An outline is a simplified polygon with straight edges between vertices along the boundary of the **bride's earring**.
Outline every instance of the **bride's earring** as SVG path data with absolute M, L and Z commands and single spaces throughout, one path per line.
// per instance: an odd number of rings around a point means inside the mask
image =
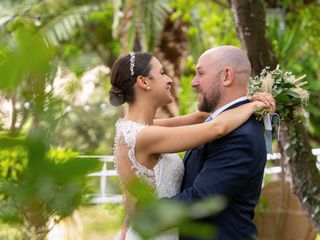
M 149 86 L 145 89 L 149 91 L 151 88 Z

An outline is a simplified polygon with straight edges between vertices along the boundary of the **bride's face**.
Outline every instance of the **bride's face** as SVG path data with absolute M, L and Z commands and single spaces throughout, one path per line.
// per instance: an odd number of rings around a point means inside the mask
M 151 80 L 150 83 L 150 91 L 155 99 L 159 100 L 159 105 L 165 105 L 172 102 L 173 98 L 171 94 L 172 79 L 168 76 L 166 74 L 161 63 L 160 62 L 157 58 L 153 57 L 150 63 L 151 67 L 151 69 L 148 78 L 152 79 Z

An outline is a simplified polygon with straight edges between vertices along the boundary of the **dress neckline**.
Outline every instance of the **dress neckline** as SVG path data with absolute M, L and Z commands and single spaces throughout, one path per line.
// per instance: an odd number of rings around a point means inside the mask
M 142 126 L 146 127 L 150 125 L 148 124 L 146 124 L 138 122 L 135 121 L 122 118 L 121 118 L 116 122 L 123 123 L 127 123 L 125 122 L 130 123 L 131 123 Z

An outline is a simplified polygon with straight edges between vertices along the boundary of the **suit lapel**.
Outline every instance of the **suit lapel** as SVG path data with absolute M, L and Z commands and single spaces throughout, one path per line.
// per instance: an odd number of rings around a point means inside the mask
M 184 165 L 186 166 L 187 161 L 189 157 L 191 154 L 192 150 L 188 150 L 185 154 L 184 159 Z

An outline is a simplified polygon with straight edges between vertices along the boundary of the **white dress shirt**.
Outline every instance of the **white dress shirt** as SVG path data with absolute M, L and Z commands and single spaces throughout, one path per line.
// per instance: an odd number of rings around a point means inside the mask
M 221 113 L 231 106 L 239 102 L 246 101 L 244 100 L 249 100 L 249 97 L 248 96 L 245 96 L 241 97 L 221 107 L 209 115 L 209 117 L 204 121 L 207 122 L 215 118 Z

